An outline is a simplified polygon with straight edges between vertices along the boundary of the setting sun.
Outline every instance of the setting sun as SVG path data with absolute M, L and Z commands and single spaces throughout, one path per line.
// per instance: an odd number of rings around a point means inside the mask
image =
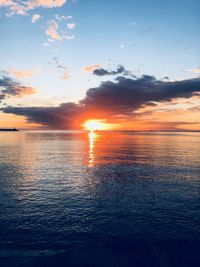
M 83 127 L 87 130 L 92 131 L 101 130 L 105 130 L 107 128 L 105 123 L 101 122 L 103 121 L 93 120 L 88 120 L 90 121 L 86 121 L 83 125 Z

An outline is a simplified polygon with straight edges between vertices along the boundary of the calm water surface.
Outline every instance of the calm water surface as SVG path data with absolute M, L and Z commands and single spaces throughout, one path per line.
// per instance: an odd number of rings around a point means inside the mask
M 93 133 L 57 131 L 26 131 L 22 132 L 0 132 L 0 265 L 5 266 L 146 266 L 198 266 L 197 248 L 199 248 L 200 234 L 200 133 L 139 133 L 99 132 Z M 183 252 L 187 249 L 188 253 L 187 258 Z M 182 253 L 181 257 L 176 256 Z

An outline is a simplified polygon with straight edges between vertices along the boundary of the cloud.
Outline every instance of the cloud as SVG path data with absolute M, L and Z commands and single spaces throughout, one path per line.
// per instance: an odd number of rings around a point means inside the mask
M 200 74 L 200 68 L 193 68 L 195 69 L 190 69 L 186 70 L 186 71 L 198 74 Z
M 74 23 L 67 23 L 67 27 L 69 30 L 73 30 L 76 26 L 76 24 Z
M 71 15 L 67 16 L 61 15 L 60 17 L 57 13 L 55 16 L 55 17 L 58 21 L 69 20 L 71 20 L 73 17 Z
M 62 41 L 63 39 L 63 38 L 58 32 L 59 27 L 56 21 L 55 20 L 51 20 L 50 22 L 49 20 L 49 25 L 46 31 L 46 35 L 50 36 L 53 40 L 57 40 Z
M 98 64 L 96 64 L 94 65 L 84 66 L 83 69 L 85 72 L 91 72 L 95 70 L 100 68 L 102 66 Z
M 122 113 L 124 114 L 132 112 L 137 109 L 143 106 L 153 102 L 159 102 L 170 101 L 177 98 L 190 98 L 198 92 L 200 92 L 200 78 L 172 82 L 163 80 L 157 80 L 154 76 L 144 75 L 138 78 L 134 77 L 129 78 L 121 76 L 116 78 L 114 82 L 110 81 L 102 82 L 99 87 L 95 88 L 89 89 L 86 94 L 86 98 L 81 101 L 81 103 L 87 106 L 99 108 L 109 111 L 112 113 Z
M 66 29 L 66 24 L 64 29 L 63 30 L 62 23 L 60 23 L 60 20 L 64 20 L 62 19 L 56 20 L 58 21 L 54 20 L 48 21 L 48 27 L 46 31 L 46 35 L 50 36 L 51 38 L 50 40 L 49 38 L 46 44 L 51 44 L 52 42 L 52 40 L 56 41 L 71 40 L 72 40 L 76 37 L 73 35 L 68 34 L 68 33 Z M 67 23 L 68 30 L 73 30 L 75 28 L 76 24 L 74 23 Z M 58 18 L 61 18 L 65 16 L 62 16 Z M 66 16 L 65 18 L 67 18 Z
M 8 107 L 3 109 L 5 113 L 9 113 L 27 117 L 28 122 L 33 123 L 34 122 L 41 124 L 41 125 L 59 129 L 75 129 L 80 127 L 77 118 L 79 115 L 80 111 L 78 105 L 69 102 L 56 107 Z
M 179 81 L 158 80 L 153 76 L 144 75 L 140 77 L 126 77 L 122 76 L 118 77 L 113 81 L 102 82 L 98 87 L 92 88 L 87 91 L 85 98 L 77 103 L 64 103 L 56 107 L 7 107 L 3 108 L 3 112 L 25 116 L 29 122 L 39 123 L 50 128 L 65 129 L 75 129 L 80 128 L 80 126 L 87 118 L 100 119 L 108 119 L 112 122 L 117 122 L 123 115 L 130 122 L 134 117 L 138 116 L 135 112 L 142 107 L 156 103 L 168 102 L 179 98 L 189 98 L 193 96 L 198 96 L 200 92 L 200 78 L 191 79 Z
M 107 70 L 103 68 L 98 68 L 93 70 L 93 74 L 99 76 L 114 75 L 123 74 L 127 74 L 127 72 L 124 67 L 125 66 L 119 65 L 117 68 L 117 70 L 111 71 Z
M 0 0 L 0 7 L 4 7 L 13 5 L 13 1 L 11 0 Z
M 60 7 L 64 5 L 67 1 L 68 0 L 31 0 L 27 2 L 27 6 L 31 9 L 37 8 L 38 7 L 42 7 L 51 8 Z
M 62 36 L 64 40 L 65 39 L 67 40 L 71 40 L 75 39 L 75 36 L 73 35 L 66 35 L 66 34 Z
M 37 90 L 32 87 L 22 85 L 21 83 L 15 80 L 14 79 L 7 76 L 3 76 L 1 77 L 0 78 L 0 99 L 3 99 L 11 97 L 25 97 L 23 96 L 34 94 L 36 91 Z
M 31 23 L 34 23 L 40 20 L 41 16 L 42 15 L 36 14 L 35 13 L 32 17 L 31 21 L 33 22 Z
M 11 69 L 6 72 L 8 73 L 16 78 L 26 78 L 31 77 L 37 74 L 38 72 L 38 70 L 37 69 L 31 70 L 22 70 L 14 68 Z
M 70 79 L 70 75 L 69 75 L 68 71 L 64 70 L 61 76 L 61 79 L 65 80 L 69 80 Z
M 21 15 L 25 15 L 27 14 L 29 10 L 33 10 L 36 8 L 42 7 L 45 8 L 54 8 L 63 6 L 66 2 L 67 4 L 67 0 L 31 0 L 27 1 L 19 0 L 0 0 L 0 7 L 6 7 L 8 11 L 7 10 L 7 15 L 10 16 L 14 15 L 15 14 Z
M 48 62 L 50 66 L 51 65 L 55 66 L 56 70 L 59 75 L 61 79 L 65 80 L 69 80 L 70 79 L 70 75 L 68 70 L 66 66 L 61 62 L 63 61 L 60 61 L 57 57 L 53 57 L 51 61 Z

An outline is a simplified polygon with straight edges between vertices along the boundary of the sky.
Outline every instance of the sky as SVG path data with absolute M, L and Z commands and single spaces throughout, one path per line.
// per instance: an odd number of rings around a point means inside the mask
M 200 53 L 199 49 L 200 37 L 200 20 L 199 16 L 200 4 L 199 0 L 124 0 L 30 0 L 26 1 L 18 0 L 0 0 L 0 124 L 0 128 L 39 129 L 83 129 L 87 120 L 96 120 L 102 123 L 102 129 L 139 130 L 200 130 Z

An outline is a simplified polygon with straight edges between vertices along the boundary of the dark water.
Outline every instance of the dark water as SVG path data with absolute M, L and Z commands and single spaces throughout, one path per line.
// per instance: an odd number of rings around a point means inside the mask
M 194 266 L 200 266 L 200 133 L 124 133 L 114 132 L 89 134 L 82 132 L 49 132 L 28 132 L 0 133 L 0 266 L 98 266 Z

